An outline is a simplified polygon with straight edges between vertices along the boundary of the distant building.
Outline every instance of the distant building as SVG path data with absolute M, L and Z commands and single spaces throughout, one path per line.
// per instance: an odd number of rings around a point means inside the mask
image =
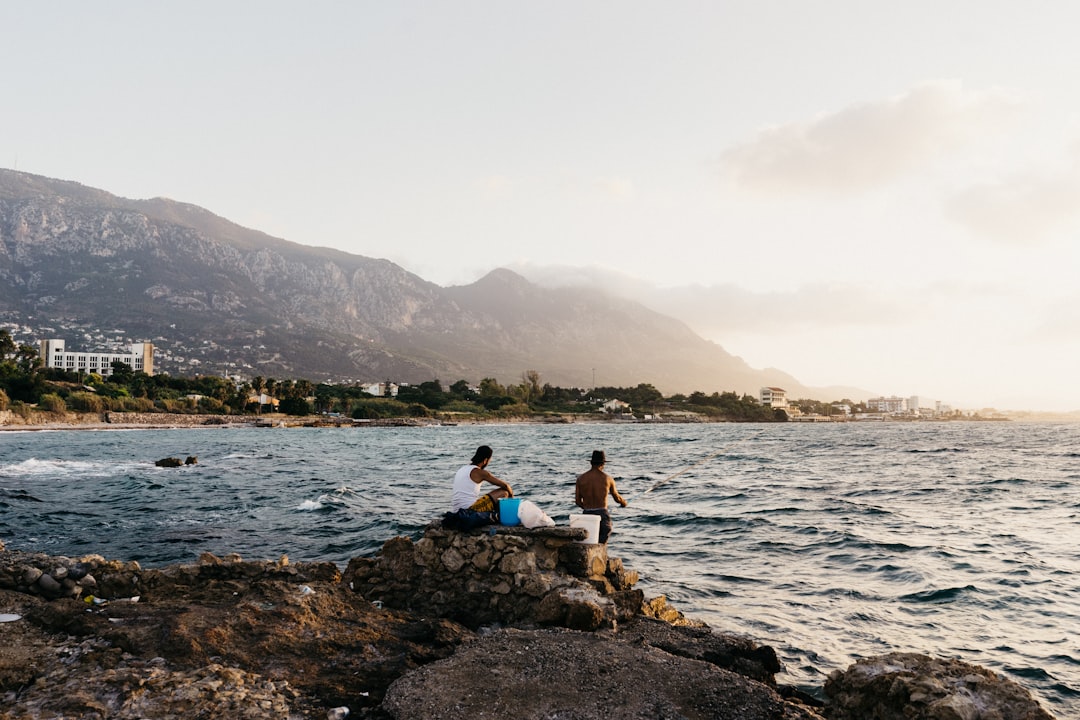
M 154 345 L 148 342 L 132 344 L 128 353 L 120 353 L 103 351 L 89 352 L 67 352 L 65 346 L 65 341 L 61 339 L 48 339 L 40 341 L 40 355 L 45 367 L 57 368 L 72 372 L 95 373 L 104 377 L 113 374 L 112 363 L 118 361 L 129 365 L 133 371 L 154 375 Z
M 361 383 L 359 387 L 364 392 L 375 397 L 397 397 L 399 386 L 394 383 Z
M 893 414 L 908 413 L 908 399 L 892 396 L 890 397 L 879 397 L 870 399 L 865 403 L 869 409 L 878 413 Z
M 760 401 L 762 405 L 774 408 L 785 409 L 789 406 L 786 397 L 786 390 L 776 387 L 762 387 L 760 390 Z
M 265 406 L 270 406 L 275 411 L 278 409 L 280 402 L 277 398 L 272 397 L 264 393 L 260 393 L 258 394 L 252 394 L 248 396 L 247 401 L 248 405 L 257 403 L 260 407 Z
M 601 407 L 606 413 L 631 413 L 631 406 L 626 402 L 616 399 L 612 399 L 602 404 Z

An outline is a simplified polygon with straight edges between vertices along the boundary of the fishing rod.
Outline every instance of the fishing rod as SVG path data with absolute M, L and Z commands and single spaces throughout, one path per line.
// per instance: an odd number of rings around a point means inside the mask
M 764 431 L 763 427 L 755 433 L 743 437 L 731 443 L 720 450 L 697 462 L 680 470 L 677 472 L 658 481 L 645 490 L 635 495 L 628 498 L 624 498 L 628 504 L 632 498 L 647 494 L 677 477 L 723 454 L 725 454 L 731 449 L 752 437 L 757 435 Z

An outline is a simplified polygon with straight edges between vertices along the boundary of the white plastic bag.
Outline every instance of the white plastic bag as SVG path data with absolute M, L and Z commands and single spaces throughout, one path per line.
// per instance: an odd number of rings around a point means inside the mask
M 522 500 L 518 509 L 518 517 L 523 526 L 527 528 L 546 527 L 554 526 L 556 524 L 554 520 L 548 516 L 532 501 Z

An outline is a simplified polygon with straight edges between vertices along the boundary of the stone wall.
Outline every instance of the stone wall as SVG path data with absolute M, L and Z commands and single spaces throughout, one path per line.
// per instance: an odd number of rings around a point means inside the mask
M 663 596 L 646 602 L 642 591 L 632 589 L 639 575 L 625 568 L 621 560 L 609 557 L 606 545 L 578 543 L 586 534 L 585 529 L 563 527 L 535 528 L 494 526 L 468 532 L 446 530 L 434 521 L 417 542 L 402 536 L 387 541 L 377 556 L 352 559 L 342 578 L 367 599 L 395 609 L 408 610 L 423 615 L 453 619 L 473 629 L 492 624 L 519 626 L 546 625 L 588 630 L 614 626 L 620 621 L 643 615 L 676 623 L 686 622 L 680 613 L 668 607 Z

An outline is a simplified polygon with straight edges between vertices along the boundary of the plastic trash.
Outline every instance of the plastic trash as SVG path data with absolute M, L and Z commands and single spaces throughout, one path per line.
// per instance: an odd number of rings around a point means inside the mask
M 523 500 L 520 504 L 518 514 L 520 521 L 526 528 L 549 527 L 555 526 L 556 522 L 545 513 L 541 508 L 531 501 Z

